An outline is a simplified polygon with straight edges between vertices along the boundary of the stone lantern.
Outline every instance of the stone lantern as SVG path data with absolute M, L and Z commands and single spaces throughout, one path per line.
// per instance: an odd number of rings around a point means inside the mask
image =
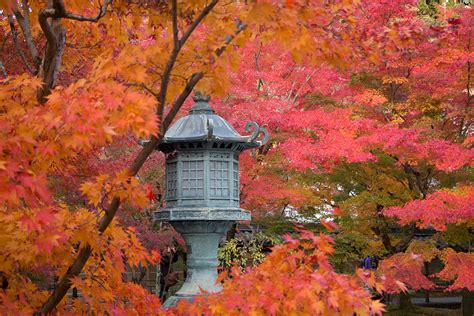
M 184 238 L 188 247 L 187 266 L 187 278 L 179 291 L 165 302 L 165 307 L 173 306 L 181 299 L 191 300 L 193 296 L 202 295 L 201 289 L 209 293 L 218 292 L 221 288 L 220 284 L 216 284 L 218 263 L 217 254 L 219 243 L 234 222 L 243 220 L 247 221 L 251 219 L 250 212 L 240 208 L 239 187 L 239 155 L 244 150 L 259 147 L 266 143 L 269 137 L 267 130 L 258 126 L 254 121 L 246 124 L 246 132 L 253 132 L 248 136 L 242 136 L 225 120 L 216 114 L 209 104 L 209 98 L 197 92 L 193 98 L 195 102 L 188 115 L 180 119 L 168 129 L 158 149 L 166 154 L 166 208 L 158 210 L 153 214 L 156 221 L 168 221 Z

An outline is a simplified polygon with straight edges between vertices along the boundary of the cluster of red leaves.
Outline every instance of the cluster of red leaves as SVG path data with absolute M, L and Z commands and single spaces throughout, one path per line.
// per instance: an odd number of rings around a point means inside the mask
M 386 292 L 391 293 L 397 293 L 401 291 L 407 291 L 409 288 L 415 291 L 423 289 L 430 289 L 434 287 L 434 285 L 422 272 L 422 268 L 424 264 L 423 256 L 411 253 L 398 253 L 382 261 L 377 271 L 382 274 L 384 280 L 383 284 Z
M 446 230 L 448 224 L 456 224 L 470 222 L 474 219 L 474 187 L 470 186 L 465 186 L 450 190 L 438 191 L 429 195 L 425 200 L 415 200 L 408 203 L 403 206 L 396 206 L 388 208 L 384 211 L 385 215 L 398 217 L 401 224 L 406 224 L 412 222 L 417 222 L 418 226 L 423 227 L 427 227 L 432 226 L 438 230 Z
M 353 314 L 364 315 L 368 314 L 381 315 L 384 310 L 383 305 L 376 301 L 372 301 L 370 293 L 364 288 L 362 280 L 358 277 L 339 274 L 334 271 L 328 260 L 328 255 L 334 251 L 332 246 L 333 241 L 329 236 L 322 234 L 316 235 L 308 231 L 301 231 L 301 235 L 298 239 L 286 235 L 284 244 L 274 247 L 272 252 L 261 265 L 243 272 L 237 268 L 232 270 L 231 278 L 226 280 L 221 293 L 197 298 L 194 303 L 182 302 L 175 309 L 170 311 L 182 315 L 286 315 L 290 314 L 311 315 L 342 315 Z
M 447 249 L 440 255 L 441 259 L 445 265 L 444 269 L 439 273 L 438 272 L 435 276 L 446 280 L 455 281 L 446 289 L 450 291 L 452 290 L 467 289 L 470 291 L 474 291 L 474 253 L 458 253 L 451 249 Z
M 296 186 L 294 182 L 281 176 L 269 171 L 267 167 L 260 163 L 256 163 L 254 158 L 250 155 L 242 154 L 240 160 L 240 166 L 243 171 L 241 175 L 240 183 L 242 188 L 241 193 L 242 206 L 248 209 L 254 210 L 253 218 L 271 213 L 281 212 L 291 201 L 292 205 L 297 207 L 306 202 L 311 198 L 311 193 L 306 189 Z M 280 162 L 282 158 L 274 157 L 270 154 L 266 157 L 267 161 L 274 158 L 279 160 L 281 168 L 285 166 Z M 265 212 L 257 212 L 260 210 L 265 210 Z
M 284 128 L 294 133 L 296 137 L 289 139 L 280 147 L 291 162 L 291 167 L 297 169 L 315 168 L 321 165 L 329 168 L 343 160 L 350 162 L 357 162 L 372 161 L 376 157 L 369 151 L 374 150 L 381 150 L 398 158 L 400 162 L 420 163 L 425 162 L 434 165 L 437 169 L 449 172 L 456 170 L 466 165 L 472 165 L 474 161 L 474 150 L 443 140 L 430 138 L 415 129 L 403 128 L 391 125 L 382 124 L 370 119 L 352 119 L 353 113 L 350 109 L 342 109 L 329 112 L 319 110 L 285 113 L 288 121 Z

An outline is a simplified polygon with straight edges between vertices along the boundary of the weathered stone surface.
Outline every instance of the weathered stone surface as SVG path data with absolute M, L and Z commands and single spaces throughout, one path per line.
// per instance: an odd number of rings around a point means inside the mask
M 249 211 L 239 208 L 229 208 L 207 207 L 200 207 L 192 208 L 188 207 L 186 208 L 168 208 L 157 211 L 154 212 L 154 219 L 158 221 L 171 221 L 194 220 L 204 220 L 219 221 L 223 220 L 240 221 L 248 221 L 251 219 L 251 215 Z
M 219 244 L 234 221 L 209 221 L 205 220 L 195 221 L 186 221 L 170 221 L 171 225 L 181 234 L 185 240 L 188 247 L 187 266 L 187 276 L 185 282 L 179 291 L 165 302 L 164 307 L 169 307 L 175 305 L 179 300 L 184 299 L 190 300 L 197 295 L 202 295 L 201 289 L 210 293 L 214 293 L 221 290 L 221 284 L 216 284 L 217 278 L 217 267 L 218 265 L 217 252 Z

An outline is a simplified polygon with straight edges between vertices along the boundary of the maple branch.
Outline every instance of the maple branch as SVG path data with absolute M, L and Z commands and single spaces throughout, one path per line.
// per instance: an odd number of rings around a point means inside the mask
M 28 61 L 26 56 L 23 51 L 18 41 L 18 35 L 14 24 L 14 20 L 12 16 L 8 14 L 8 20 L 10 27 L 13 40 L 16 49 L 20 57 L 28 71 L 32 74 L 35 74 L 36 71 L 33 69 Z
M 416 227 L 414 223 L 410 224 L 407 228 L 408 232 L 403 235 L 403 237 L 397 244 L 393 245 L 389 235 L 389 225 L 383 213 L 383 206 L 378 204 L 376 207 L 377 209 L 377 216 L 379 220 L 378 226 L 371 226 L 370 228 L 381 240 L 383 245 L 390 255 L 401 252 L 405 251 L 415 235 L 415 229 Z
M 77 256 L 61 279 L 48 299 L 34 315 L 42 315 L 51 313 L 67 293 L 72 284 L 70 280 L 80 274 L 92 253 L 92 249 L 90 245 L 86 243 L 80 250 Z M 151 140 L 145 145 L 135 159 L 130 168 L 129 173 L 130 176 L 135 176 L 148 157 L 154 150 L 158 144 L 159 140 L 156 136 L 152 136 Z M 120 199 L 115 196 L 112 200 L 108 209 L 100 220 L 98 230 L 101 235 L 107 228 L 113 219 L 120 205 Z
M 217 56 L 219 56 L 224 52 L 227 47 L 237 35 L 238 35 L 247 28 L 247 24 L 243 23 L 239 20 L 238 19 L 236 27 L 236 31 L 231 35 L 227 36 L 224 43 L 226 44 L 219 48 L 215 50 L 215 52 Z
M 47 94 L 48 96 L 55 83 L 60 67 L 66 43 L 66 31 L 62 26 L 60 20 L 62 18 L 70 19 L 80 21 L 96 22 L 106 14 L 108 5 L 111 0 L 106 0 L 101 7 L 97 16 L 93 18 L 85 17 L 67 12 L 63 0 L 53 0 L 49 2 L 47 7 L 40 10 L 38 16 L 39 23 L 44 34 L 47 40 L 46 51 L 38 72 L 43 78 L 43 85 L 39 90 L 37 96 L 39 103 L 45 103 Z M 51 23 L 47 22 L 50 17 L 52 19 Z
M 404 252 L 408 247 L 411 241 L 415 236 L 415 229 L 416 227 L 414 223 L 413 223 L 408 226 L 408 233 L 404 234 L 403 238 L 394 246 L 394 251 L 395 249 L 396 253 L 400 252 Z
M 55 10 L 50 8 L 44 8 L 39 11 L 38 18 L 39 23 L 42 30 L 45 35 L 48 42 L 49 43 L 53 45 L 56 44 L 57 39 L 51 28 L 50 24 L 49 24 L 47 19 L 55 16 Z
M 29 16 L 29 12 L 30 8 L 27 0 L 22 0 L 22 6 L 24 15 L 22 15 L 17 6 L 14 8 L 13 12 L 19 24 L 26 42 L 29 51 L 32 58 L 34 62 L 37 67 L 41 64 L 41 59 L 39 56 L 38 51 L 35 45 L 31 31 Z
M 320 65 L 319 67 L 315 68 L 310 75 L 307 75 L 304 82 L 299 88 L 294 95 L 293 100 L 292 98 L 292 103 L 295 103 L 297 98 L 298 98 L 299 94 L 303 91 L 304 88 L 308 83 L 314 75 L 316 72 L 316 71 L 320 69 Z
M 101 40 L 100 40 L 93 44 L 83 45 L 82 46 L 76 45 L 70 43 L 66 43 L 66 46 L 70 48 L 77 49 L 83 49 L 83 48 L 87 49 L 94 48 L 98 46 L 104 42 Z
M 403 166 L 405 172 L 408 176 L 409 184 L 410 182 L 412 189 L 416 184 L 416 186 L 421 194 L 423 199 L 425 199 L 428 193 L 428 183 L 429 171 L 427 176 L 424 180 L 422 179 L 421 178 L 421 173 L 413 168 L 410 164 L 406 163 Z M 411 175 L 413 176 L 415 181 L 409 176 Z
M 297 81 L 293 80 L 291 88 L 288 93 L 287 98 L 286 96 L 286 101 L 289 102 L 292 95 L 295 87 L 296 86 L 296 82 Z
M 80 21 L 93 22 L 97 22 L 103 17 L 104 17 L 107 12 L 108 5 L 110 4 L 111 0 L 105 0 L 104 4 L 100 6 L 99 12 L 98 13 L 96 17 L 87 17 L 64 11 L 61 17 L 73 20 Z M 64 5 L 63 3 L 63 7 L 64 9 Z
M 38 316 L 41 315 L 49 314 L 65 296 L 68 290 L 72 284 L 70 280 L 71 278 L 79 275 L 92 252 L 90 245 L 85 245 L 87 246 L 82 247 L 72 265 L 68 269 L 66 273 L 57 285 L 55 289 L 48 299 L 38 311 L 34 315 Z
M 214 0 L 209 4 L 207 5 L 199 15 L 188 28 L 183 35 L 182 38 L 174 42 L 173 49 L 164 70 L 160 87 L 159 98 L 158 97 L 159 104 L 157 110 L 158 121 L 162 121 L 164 109 L 166 102 L 167 91 L 171 73 L 173 69 L 180 51 L 195 29 L 210 12 L 215 6 L 218 2 L 218 0 Z M 177 6 L 174 0 L 173 3 L 173 20 L 175 19 L 174 16 L 177 15 Z M 176 22 L 176 30 L 173 30 L 173 36 L 177 31 L 177 20 Z M 172 25 L 175 26 L 174 20 Z M 177 39 L 177 33 L 176 36 Z
M 257 53 L 254 54 L 254 58 L 256 70 L 259 71 L 260 71 L 259 63 L 259 59 L 261 54 L 262 48 L 263 45 L 261 41 L 260 41 Z
M 163 131 L 166 131 L 183 104 L 186 99 L 192 91 L 196 85 L 204 76 L 204 72 L 193 73 L 182 92 L 178 97 L 169 111 L 163 121 L 162 128 L 163 126 Z M 246 28 L 246 25 L 239 22 L 237 29 L 233 35 L 228 37 L 225 42 L 225 46 L 221 47 L 217 52 L 216 50 L 216 55 L 219 56 L 224 52 L 226 48 L 235 37 Z
M 395 248 L 392 244 L 388 233 L 388 226 L 385 218 L 382 212 L 384 206 L 380 205 L 376 205 L 377 211 L 377 216 L 380 221 L 379 225 L 375 226 L 371 226 L 370 228 L 382 241 L 382 243 L 387 251 L 391 254 L 395 254 Z
M 181 39 L 179 41 L 180 46 L 183 46 L 184 44 L 191 35 L 196 28 L 202 21 L 212 10 L 217 4 L 219 0 L 213 0 L 212 2 L 207 5 L 196 19 L 189 27 L 183 35 Z
M 466 113 L 467 111 L 470 107 L 472 97 L 471 94 L 471 63 L 469 60 L 467 63 L 467 73 L 466 94 L 467 98 L 466 101 L 466 105 L 462 117 L 459 129 L 458 136 L 461 142 L 463 142 L 469 130 L 469 128 L 472 123 L 472 122 L 465 123 Z M 470 44 L 470 40 L 468 46 L 469 49 Z
M 192 91 L 197 83 L 204 77 L 203 71 L 198 73 L 194 73 L 189 80 L 186 85 L 182 92 L 178 97 L 171 108 L 166 116 L 163 121 L 163 130 L 166 131 L 174 118 L 179 111 L 182 105 L 186 99 Z
M 58 11 L 52 7 L 57 3 L 54 1 L 49 3 L 48 7 L 40 10 L 38 16 L 40 26 L 47 40 L 45 52 L 42 62 L 39 68 L 38 74 L 43 80 L 43 84 L 37 93 L 37 98 L 39 103 L 46 103 L 46 97 L 50 94 L 56 80 L 56 78 L 59 72 L 66 41 L 66 30 L 61 26 L 60 17 L 57 12 Z M 51 24 L 48 22 L 48 18 L 52 18 Z
M 179 42 L 179 33 L 177 17 L 178 13 L 177 4 L 177 0 L 173 0 L 172 3 L 172 21 L 173 35 L 173 39 L 174 47 L 179 47 L 180 43 Z
M 9 32 L 6 34 L 5 35 L 0 46 L 0 52 L 3 53 L 4 49 L 4 47 L 11 33 L 12 32 Z
M 150 88 L 144 84 L 142 83 L 128 83 L 125 85 L 129 86 L 138 87 L 142 88 L 152 95 L 156 98 L 158 98 L 158 93 L 155 92 Z

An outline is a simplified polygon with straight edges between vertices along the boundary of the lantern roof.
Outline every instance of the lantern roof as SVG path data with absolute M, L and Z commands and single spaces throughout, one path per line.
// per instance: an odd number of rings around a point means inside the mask
M 240 135 L 227 121 L 215 113 L 209 103 L 210 97 L 203 95 L 197 91 L 193 99 L 195 102 L 188 115 L 179 119 L 168 129 L 163 138 L 163 143 L 177 143 L 195 141 L 213 141 L 239 143 L 243 144 L 244 149 L 260 147 L 268 141 L 269 136 L 267 130 L 261 127 L 256 122 L 251 122 L 247 123 L 246 128 L 247 133 L 252 131 L 252 134 L 247 136 Z M 260 141 L 256 138 L 263 133 L 263 137 Z

